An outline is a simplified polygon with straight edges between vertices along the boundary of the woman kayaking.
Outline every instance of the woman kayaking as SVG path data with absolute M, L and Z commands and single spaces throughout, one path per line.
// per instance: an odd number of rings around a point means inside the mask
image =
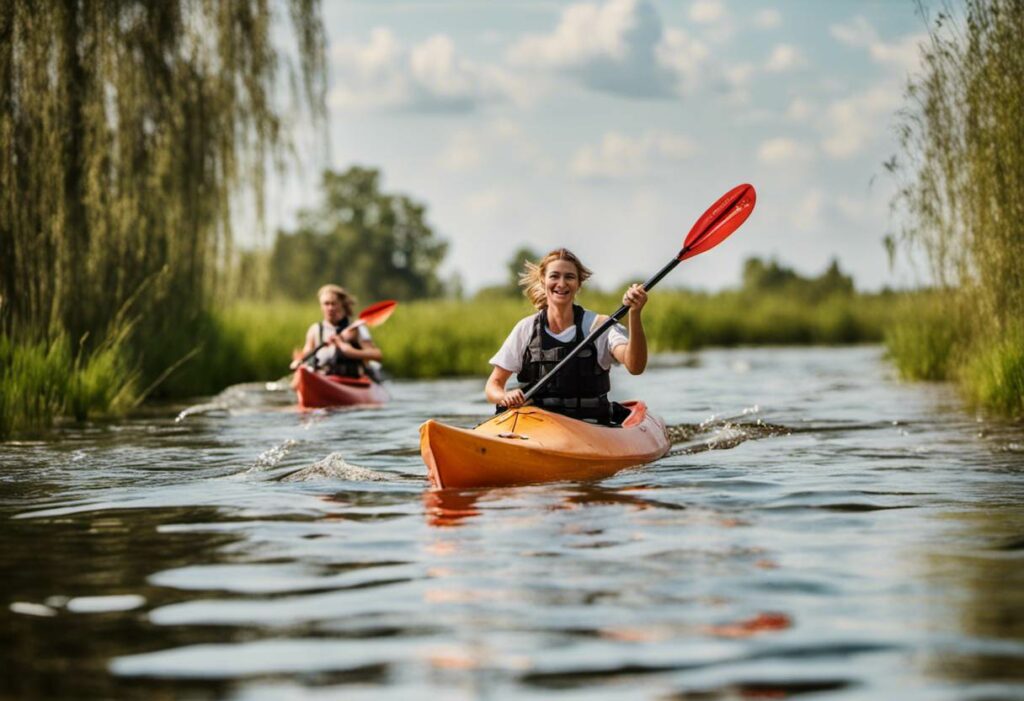
M 315 370 L 324 374 L 346 377 L 360 377 L 374 374 L 369 369 L 368 362 L 382 360 L 381 350 L 375 345 L 366 325 L 346 330 L 352 319 L 356 300 L 341 286 L 330 284 L 322 286 L 317 294 L 323 317 L 322 321 L 312 324 L 307 331 L 302 357 L 325 342 L 329 342 L 314 354 L 310 360 Z
M 539 312 L 520 320 L 490 362 L 493 369 L 484 389 L 488 400 L 502 407 L 513 408 L 525 404 L 524 392 L 545 375 L 595 327 L 608 319 L 573 303 L 581 286 L 592 274 L 571 251 L 561 248 L 551 252 L 535 264 L 527 262 L 519 284 Z M 629 308 L 627 319 L 628 330 L 616 324 L 581 351 L 531 399 L 537 406 L 575 418 L 603 424 L 618 424 L 629 412 L 608 401 L 610 367 L 614 363 L 622 364 L 633 375 L 642 373 L 647 364 L 647 343 L 642 321 L 642 310 L 647 301 L 647 294 L 641 285 L 633 284 L 623 295 L 623 304 Z M 506 391 L 506 382 L 516 372 L 520 387 Z

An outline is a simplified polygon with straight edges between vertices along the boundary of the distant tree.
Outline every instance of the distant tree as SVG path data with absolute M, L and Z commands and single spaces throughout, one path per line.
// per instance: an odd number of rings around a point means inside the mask
M 383 298 L 413 299 L 440 295 L 445 289 L 436 272 L 447 250 L 448 243 L 436 236 L 425 220 L 426 206 L 404 195 L 380 192 L 380 173 L 377 169 L 353 167 L 342 173 L 327 170 L 322 177 L 323 200 L 317 209 L 300 211 L 298 228 L 293 232 L 279 231 L 273 247 L 271 280 L 274 289 L 294 298 L 307 298 L 324 282 L 337 282 L 367 302 Z
M 745 260 L 743 271 L 743 290 L 747 292 L 762 292 L 767 291 L 788 293 L 813 298 L 821 298 L 837 294 L 848 295 L 854 292 L 854 283 L 852 277 L 841 272 L 837 259 L 833 259 L 824 273 L 816 277 L 803 277 L 795 271 L 773 259 L 766 263 L 756 256 Z
M 833 258 L 829 266 L 823 274 L 811 280 L 816 292 L 819 296 L 827 296 L 835 294 L 848 295 L 853 293 L 855 289 L 853 280 L 851 276 L 845 274 L 840 270 L 837 259 Z
M 780 289 L 799 279 L 797 273 L 790 268 L 783 266 L 773 259 L 766 263 L 757 257 L 752 257 L 745 260 L 743 272 L 743 288 L 750 291 L 765 290 L 775 290 Z
M 539 261 L 542 256 L 533 249 L 527 246 L 520 246 L 512 256 L 507 263 L 508 276 L 507 280 L 509 289 L 514 293 L 520 292 L 519 281 L 520 274 L 524 272 L 524 263 L 528 261 L 535 263 Z

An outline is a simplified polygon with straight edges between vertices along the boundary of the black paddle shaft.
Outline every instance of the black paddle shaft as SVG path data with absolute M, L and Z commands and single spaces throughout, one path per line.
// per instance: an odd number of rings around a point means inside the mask
M 623 305 L 597 328 L 592 331 L 574 348 L 548 373 L 539 380 L 523 397 L 528 401 L 585 346 L 605 332 L 628 312 L 629 306 Z M 674 258 L 643 285 L 644 291 L 649 291 L 663 278 L 681 262 L 682 255 L 686 252 L 685 247 L 676 258 Z

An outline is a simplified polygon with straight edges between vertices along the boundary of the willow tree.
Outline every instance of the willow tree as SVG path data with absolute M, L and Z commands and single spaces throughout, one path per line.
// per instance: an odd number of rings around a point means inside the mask
M 325 88 L 325 39 L 317 0 L 284 0 L 273 6 L 266 0 L 77 0 L 38 3 L 25 0 L 0 2 L 0 309 L 3 333 L 36 341 L 62 336 L 74 341 L 103 338 L 115 323 L 137 319 L 136 349 L 155 357 L 167 336 L 181 335 L 182 325 L 202 314 L 231 251 L 232 199 L 245 190 L 262 212 L 266 168 L 281 161 L 289 125 L 283 114 L 299 100 L 314 118 L 322 117 Z M 280 87 L 279 74 L 292 65 L 287 56 L 296 55 L 291 92 Z M 291 33 L 282 32 L 278 15 L 289 18 Z M 275 47 L 274 40 L 288 39 L 289 49 Z
M 903 235 L 912 252 L 924 252 L 939 293 L 934 314 L 915 312 L 891 334 L 890 347 L 904 375 L 957 379 L 971 400 L 1007 413 L 1024 414 L 1024 150 L 1024 90 L 1020 77 L 1024 72 L 1024 3 L 1019 0 L 966 0 L 961 11 L 937 15 L 922 50 L 923 69 L 911 84 L 901 126 L 902 154 L 888 165 L 904 178 L 894 204 L 903 214 Z
M 928 41 L 922 46 L 923 70 L 909 87 L 907 108 L 903 111 L 901 129 L 902 155 L 891 164 L 906 178 L 894 203 L 905 214 L 903 235 L 913 250 L 923 251 L 930 265 L 933 280 L 963 303 L 964 322 L 1001 330 L 1024 317 L 1024 120 L 1024 92 L 1020 77 L 1024 72 L 1024 4 L 1018 0 L 967 0 L 962 18 L 940 12 L 930 29 Z

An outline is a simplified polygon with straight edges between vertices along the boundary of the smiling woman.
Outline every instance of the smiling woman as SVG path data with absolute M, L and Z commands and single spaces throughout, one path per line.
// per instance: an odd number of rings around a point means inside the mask
M 521 280 L 526 295 L 539 311 L 519 321 L 490 362 L 493 368 L 485 388 L 487 398 L 499 406 L 518 407 L 525 403 L 525 391 L 546 375 L 574 349 L 594 327 L 603 323 L 608 319 L 574 303 L 583 282 L 593 274 L 571 251 L 561 247 L 549 253 L 537 264 L 527 262 Z M 641 316 L 648 295 L 641 285 L 634 284 L 625 291 L 622 302 L 629 308 L 628 330 L 617 324 L 575 354 L 567 367 L 533 397 L 537 405 L 558 413 L 600 423 L 613 423 L 616 409 L 606 397 L 610 388 L 609 369 L 613 363 L 621 363 L 633 374 L 643 373 L 647 360 L 647 344 Z M 520 387 L 506 391 L 506 382 L 516 372 Z

